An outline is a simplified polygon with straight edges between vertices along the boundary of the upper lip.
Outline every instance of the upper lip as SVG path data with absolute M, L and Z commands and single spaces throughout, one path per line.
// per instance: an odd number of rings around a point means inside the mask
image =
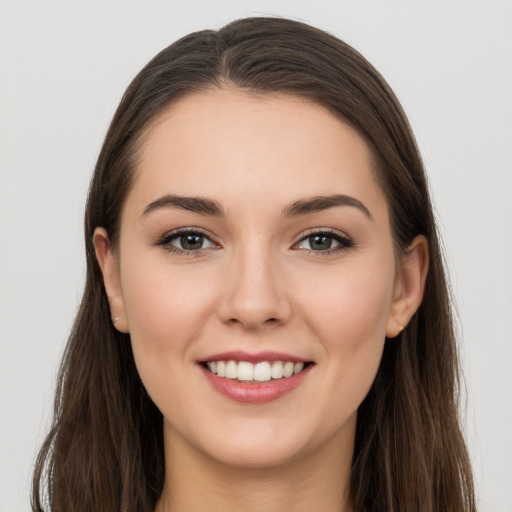
M 240 350 L 234 350 L 215 354 L 200 360 L 200 362 L 227 361 L 231 360 L 238 361 L 246 361 L 254 364 L 259 362 L 268 361 L 290 361 L 296 363 L 302 362 L 303 363 L 308 362 L 309 360 L 289 354 L 273 351 L 262 351 L 255 353 L 251 353 Z

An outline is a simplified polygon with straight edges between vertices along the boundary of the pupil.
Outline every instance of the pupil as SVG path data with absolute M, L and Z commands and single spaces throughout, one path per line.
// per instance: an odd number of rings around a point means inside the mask
M 317 235 L 309 238 L 310 243 L 310 247 L 314 250 L 326 250 L 331 248 L 332 244 L 332 239 L 327 236 Z
M 189 250 L 200 249 L 202 245 L 203 241 L 203 237 L 200 235 L 196 235 L 193 234 L 181 236 L 180 241 L 181 245 L 185 250 Z

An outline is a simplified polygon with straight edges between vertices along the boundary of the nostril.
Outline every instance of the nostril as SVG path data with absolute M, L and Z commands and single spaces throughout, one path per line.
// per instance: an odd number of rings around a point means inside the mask
M 279 323 L 279 319 L 275 317 L 272 317 L 267 319 L 262 322 L 262 325 L 272 325 L 277 324 Z M 246 322 L 244 322 L 240 319 L 234 317 L 230 319 L 229 319 L 228 323 L 231 324 L 239 324 L 246 325 Z

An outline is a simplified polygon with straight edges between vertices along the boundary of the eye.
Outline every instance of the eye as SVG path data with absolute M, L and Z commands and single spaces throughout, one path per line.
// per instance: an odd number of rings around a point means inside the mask
M 317 232 L 312 232 L 302 239 L 296 244 L 295 248 L 320 253 L 330 253 L 336 251 L 351 248 L 355 243 L 347 237 L 336 232 L 328 231 L 319 231 Z
M 206 234 L 196 229 L 180 229 L 166 234 L 159 240 L 154 245 L 162 246 L 170 252 L 183 253 L 199 252 L 204 249 L 218 247 Z

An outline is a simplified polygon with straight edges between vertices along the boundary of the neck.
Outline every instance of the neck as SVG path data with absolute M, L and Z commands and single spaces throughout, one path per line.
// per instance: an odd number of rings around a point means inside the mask
M 243 510 L 245 512 L 280 512 L 284 510 L 291 512 L 307 512 L 318 510 L 325 512 L 351 512 L 348 495 L 351 464 L 353 449 L 353 437 L 349 442 L 339 443 L 335 446 L 328 444 L 312 453 L 300 456 L 287 463 L 271 467 L 259 468 L 234 467 L 226 465 L 197 450 L 180 437 L 171 435 L 167 431 L 165 436 L 166 456 L 166 479 L 163 492 L 155 512 L 196 512 L 207 510 L 211 512 L 231 512 Z M 174 438 L 169 442 L 169 437 Z

